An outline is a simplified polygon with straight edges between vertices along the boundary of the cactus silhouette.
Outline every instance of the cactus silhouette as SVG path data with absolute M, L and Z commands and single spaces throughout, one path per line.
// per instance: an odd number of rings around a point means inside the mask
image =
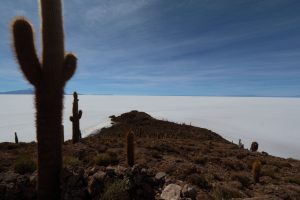
M 15 137 L 15 143 L 18 144 L 19 142 L 18 137 L 16 132 L 14 133 Z
M 255 142 L 252 142 L 250 149 L 252 152 L 256 152 L 258 149 L 258 143 L 254 141 Z
M 73 102 L 73 106 L 72 113 L 73 111 L 73 116 L 70 116 L 70 120 L 72 123 L 72 131 L 73 129 L 72 139 L 73 143 L 78 143 L 81 138 L 81 134 L 79 121 L 82 115 L 82 111 L 80 109 L 78 112 L 78 96 L 76 92 L 74 92 L 73 95 L 74 99 Z
M 134 164 L 134 134 L 132 130 L 128 131 L 128 132 L 126 136 L 126 146 L 127 162 L 128 166 L 131 166 L 131 168 Z
M 42 35 L 42 62 L 40 62 L 35 49 L 33 31 L 32 25 L 25 18 L 19 18 L 15 19 L 12 25 L 12 29 L 15 53 L 21 69 L 26 79 L 34 86 L 35 90 L 36 124 L 38 159 L 38 179 L 37 194 L 39 200 L 61 199 L 61 179 L 62 157 L 62 133 L 61 129 L 64 87 L 66 83 L 72 76 L 76 69 L 77 58 L 71 53 L 65 54 L 64 45 L 64 38 L 62 12 L 62 5 L 61 0 L 40 0 Z

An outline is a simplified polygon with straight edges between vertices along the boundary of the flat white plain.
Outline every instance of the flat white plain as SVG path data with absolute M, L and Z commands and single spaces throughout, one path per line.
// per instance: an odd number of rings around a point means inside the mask
M 239 137 L 248 149 L 252 141 L 258 141 L 260 151 L 265 151 L 273 155 L 284 157 L 290 157 L 300 159 L 300 147 L 299 143 L 300 139 L 300 98 L 270 98 L 248 97 L 198 97 L 176 96 L 107 96 L 79 95 L 79 109 L 83 109 L 83 116 L 80 122 L 81 127 L 84 137 L 94 131 L 110 124 L 109 115 L 116 115 L 133 110 L 143 111 L 151 115 L 156 118 L 181 123 L 190 124 L 209 129 L 219 134 L 226 139 L 237 143 Z M 27 142 L 35 140 L 34 105 L 34 97 L 31 95 L 0 95 L 0 142 L 9 141 L 14 142 L 14 132 L 18 133 L 19 141 L 23 141 Z M 70 95 L 65 95 L 65 102 L 64 119 L 65 135 L 65 139 L 71 139 L 71 123 L 68 119 L 72 112 L 72 105 L 73 97 Z

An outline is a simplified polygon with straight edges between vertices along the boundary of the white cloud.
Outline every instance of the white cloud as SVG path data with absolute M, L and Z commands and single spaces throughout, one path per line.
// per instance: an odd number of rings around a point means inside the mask
M 140 0 L 120 1 L 115 1 L 105 0 L 107 1 L 102 1 L 96 6 L 95 6 L 87 11 L 85 15 L 86 20 L 90 23 L 101 22 L 107 22 L 107 20 L 112 20 L 116 18 L 118 18 L 136 11 L 149 3 L 149 1 L 147 0 Z

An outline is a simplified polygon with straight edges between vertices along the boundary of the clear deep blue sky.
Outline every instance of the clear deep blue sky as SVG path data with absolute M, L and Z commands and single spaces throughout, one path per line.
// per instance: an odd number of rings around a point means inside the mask
M 79 93 L 92 94 L 172 95 L 224 95 L 287 96 L 300 95 L 300 0 L 294 0 L 65 0 L 64 5 L 65 36 L 66 50 L 75 52 L 78 57 L 78 69 L 76 75 L 68 84 L 66 90 L 70 92 L 76 89 Z M 14 16 L 22 15 L 31 20 L 36 29 L 36 44 L 40 54 L 40 25 L 37 1 L 29 0 L 1 0 L 0 13 L 0 91 L 17 90 L 31 87 L 22 77 L 11 50 L 11 39 L 9 25 Z

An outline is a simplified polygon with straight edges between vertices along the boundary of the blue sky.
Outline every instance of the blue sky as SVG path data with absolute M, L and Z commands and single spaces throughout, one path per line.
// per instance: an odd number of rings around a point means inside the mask
M 300 95 L 300 0 L 294 0 L 120 0 L 65 0 L 64 5 L 65 39 L 66 50 L 74 52 L 78 58 L 78 69 L 76 74 L 66 87 L 67 93 L 76 90 L 80 93 L 90 94 L 149 95 L 194 95 L 217 96 L 235 95 L 240 96 L 250 95 L 261 96 L 293 96 Z M 9 25 L 14 16 L 22 15 L 31 20 L 36 29 L 36 43 L 40 54 L 40 25 L 37 1 L 27 0 L 2 0 L 0 10 L 0 91 L 17 90 L 31 87 L 22 77 L 11 50 L 11 39 Z

